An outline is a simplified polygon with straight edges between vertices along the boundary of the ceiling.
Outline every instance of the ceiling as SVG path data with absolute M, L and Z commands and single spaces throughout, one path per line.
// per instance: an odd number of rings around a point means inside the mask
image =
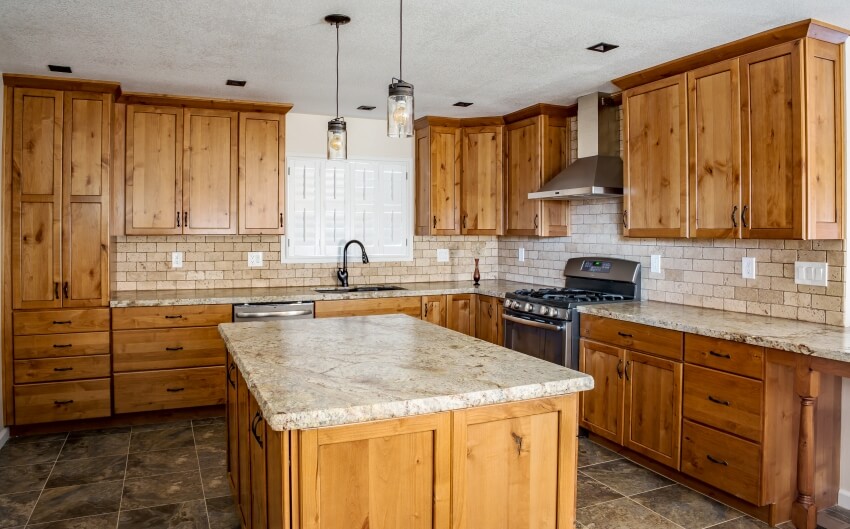
M 294 103 L 296 113 L 334 114 L 334 30 L 322 21 L 330 12 L 351 15 L 352 23 L 341 28 L 340 111 L 343 116 L 384 118 L 387 85 L 398 72 L 398 0 L 28 0 L 0 0 L 0 71 L 49 75 L 46 64 L 71 65 L 74 77 L 120 81 L 124 90 Z M 476 116 L 504 114 L 537 102 L 572 104 L 579 95 L 597 90 L 615 90 L 609 79 L 807 17 L 850 28 L 850 3 L 846 0 L 508 0 L 409 0 L 405 3 L 404 36 L 404 79 L 415 84 L 417 115 Z M 604 40 L 621 46 L 603 55 L 584 48 Z M 224 86 L 227 78 L 248 80 L 244 89 Z M 461 99 L 475 103 L 466 109 L 450 106 Z M 372 113 L 355 110 L 362 104 L 378 107 Z

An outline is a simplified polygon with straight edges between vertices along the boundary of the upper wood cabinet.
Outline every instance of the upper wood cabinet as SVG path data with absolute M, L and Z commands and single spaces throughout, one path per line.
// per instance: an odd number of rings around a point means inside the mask
M 106 93 L 72 92 L 15 87 L 13 97 L 12 136 L 12 267 L 13 309 L 102 306 L 108 304 L 108 241 L 111 95 Z
M 623 95 L 624 163 L 624 206 L 623 217 L 624 235 L 632 237 L 685 237 L 687 233 L 687 122 L 686 79 L 683 74 L 625 91 Z
M 460 127 L 450 126 L 431 125 L 426 122 L 425 126 L 416 130 L 416 219 L 415 234 L 420 235 L 448 235 L 461 233 L 460 208 L 461 140 Z
M 285 150 L 285 115 L 272 113 L 250 113 L 242 112 L 239 117 L 239 234 L 284 234 Z
M 461 225 L 462 234 L 479 235 L 504 235 L 504 229 L 504 154 L 503 143 L 504 127 L 500 125 L 462 128 Z

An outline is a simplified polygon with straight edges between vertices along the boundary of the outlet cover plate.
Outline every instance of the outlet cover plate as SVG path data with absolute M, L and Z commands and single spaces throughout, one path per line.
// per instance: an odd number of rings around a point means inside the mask
M 659 274 L 662 272 L 661 265 L 661 255 L 653 254 L 651 257 L 651 263 L 650 272 L 655 274 Z
M 824 287 L 828 286 L 828 264 L 823 262 L 798 262 L 795 262 L 795 283 L 803 285 L 820 286 Z
M 248 252 L 248 267 L 263 267 L 263 252 Z
M 525 249 L 523 248 L 519 248 L 518 251 L 518 261 L 523 262 L 525 261 Z
M 183 252 L 174 251 L 171 255 L 171 260 L 172 268 L 183 268 Z
M 755 257 L 742 257 L 742 277 L 745 279 L 756 279 L 756 261 Z
M 449 256 L 450 258 L 449 249 L 438 249 L 437 252 L 437 261 L 440 262 L 449 262 Z

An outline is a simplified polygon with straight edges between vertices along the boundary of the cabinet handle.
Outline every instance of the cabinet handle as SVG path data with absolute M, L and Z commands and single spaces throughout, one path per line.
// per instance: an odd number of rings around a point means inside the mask
M 624 374 L 623 369 L 623 365 L 624 361 L 623 359 L 619 359 L 617 367 L 617 372 L 619 380 L 620 379 L 622 379 Z
M 75 401 L 72 399 L 68 400 L 61 401 L 59 400 L 54 400 L 54 404 L 57 405 L 64 405 L 71 404 Z
M 731 219 L 733 224 L 733 227 L 736 228 L 738 227 L 737 216 L 738 206 L 734 204 L 731 215 Z
M 72 323 L 72 321 L 58 321 L 54 320 L 53 322 L 52 320 L 52 324 L 57 325 L 67 325 Z
M 429 309 L 429 304 L 427 301 L 424 306 L 424 318 L 427 318 Z
M 69 298 L 69 284 L 68 282 L 64 282 L 63 286 L 63 290 L 64 298 L 67 299 Z
M 183 223 L 184 227 L 188 227 L 188 212 L 184 212 L 183 215 Z
M 279 227 L 282 228 L 284 227 L 283 213 L 281 212 L 279 215 Z
M 749 228 L 749 226 L 747 218 L 749 206 L 748 205 L 744 205 L 742 210 L 741 213 L 741 221 L 744 228 Z
M 468 215 L 465 214 L 466 215 L 463 215 L 462 226 L 465 230 L 467 227 L 467 219 Z
M 624 210 L 622 216 L 623 227 L 628 230 L 628 210 Z
M 633 335 L 619 331 L 618 330 L 618 335 L 625 338 L 633 338 Z
M 175 347 L 166 347 L 165 350 L 168 351 L 178 351 L 183 350 L 183 348 L 182 346 L 179 346 Z
M 710 395 L 707 396 L 707 397 L 709 401 L 714 402 L 712 403 L 720 404 L 726 406 L 730 406 L 730 402 L 724 400 L 718 399 Z
M 625 375 L 626 381 L 630 381 L 631 377 L 630 376 L 630 371 L 632 363 L 631 361 L 627 361 L 626 364 L 625 371 Z
M 58 368 L 59 367 L 52 369 L 56 372 L 61 372 L 72 371 L 73 369 L 73 367 L 68 367 Z
M 72 344 L 54 344 L 53 347 L 56 348 L 67 348 L 72 347 Z M 56 323 L 55 321 L 54 323 Z
M 433 216 L 433 228 L 436 229 L 437 223 L 437 217 L 435 216 Z
M 724 466 L 728 466 L 728 463 L 724 460 L 718 459 L 709 454 L 706 455 L 707 459 L 712 463 Z
M 182 317 L 182 315 L 166 315 L 165 318 L 168 319 L 181 319 Z
M 722 353 L 718 353 L 710 349 L 709 354 L 709 355 L 720 358 L 729 359 L 731 359 L 731 355 L 729 354 Z
M 177 227 L 181 227 L 181 213 L 178 211 L 176 214 L 176 221 Z
M 493 316 L 493 308 L 492 304 L 488 304 L 488 315 L 491 319 Z
M 179 392 L 184 391 L 185 388 L 184 387 L 181 387 L 177 388 L 167 388 L 167 392 L 175 393 Z
M 536 214 L 534 218 L 534 227 L 536 230 L 539 226 L 539 214 Z
M 54 282 L 54 299 L 59 299 L 59 284 L 58 282 Z
M 257 411 L 252 421 L 251 428 L 251 432 L 259 446 L 263 448 L 263 442 L 261 438 L 258 434 L 256 430 L 257 426 L 262 422 L 262 417 L 259 411 Z
M 236 389 L 236 383 L 231 377 L 232 372 L 234 371 L 236 366 L 234 362 L 231 362 L 228 368 L 226 377 L 229 384 L 235 389 Z

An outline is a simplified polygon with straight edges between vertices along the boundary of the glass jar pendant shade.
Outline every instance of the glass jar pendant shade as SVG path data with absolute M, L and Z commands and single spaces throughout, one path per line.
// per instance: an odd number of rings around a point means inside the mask
M 399 21 L 399 78 L 393 78 L 393 82 L 389 85 L 387 105 L 387 136 L 394 138 L 407 138 L 413 136 L 414 114 L 414 88 L 412 84 L 402 80 L 402 70 L 403 0 L 400 0 Z
M 336 117 L 328 122 L 328 126 L 326 143 L 327 147 L 327 160 L 345 160 L 347 157 L 347 139 L 346 124 L 343 118 L 339 116 L 339 26 L 350 22 L 350 17 L 338 14 L 333 14 L 325 17 L 325 21 L 336 27 Z

